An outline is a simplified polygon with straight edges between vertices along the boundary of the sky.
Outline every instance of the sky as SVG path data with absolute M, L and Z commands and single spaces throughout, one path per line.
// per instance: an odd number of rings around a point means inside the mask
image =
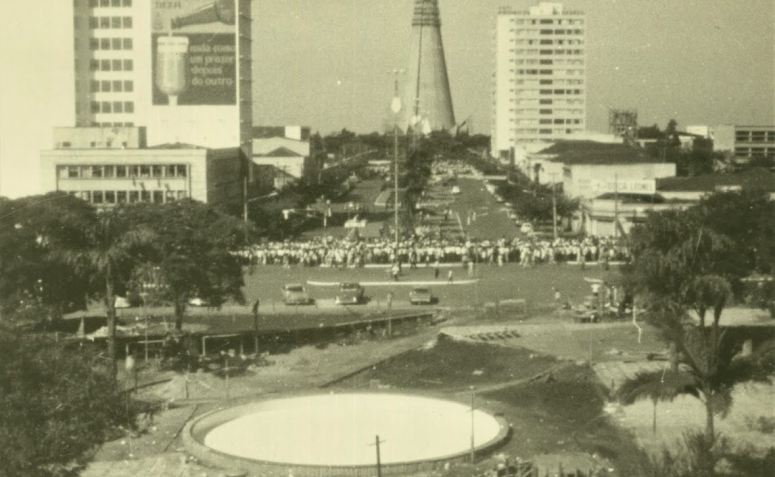
M 564 7 L 587 12 L 587 121 L 589 130 L 606 132 L 608 108 L 637 108 L 641 125 L 665 125 L 672 117 L 682 126 L 697 124 L 775 124 L 775 3 L 771 0 L 567 0 Z M 324 135 L 345 128 L 362 134 L 380 130 L 393 94 L 393 77 L 389 71 L 408 67 L 413 0 L 253 0 L 254 29 L 253 34 L 254 125 L 302 124 Z M 0 58 L 5 68 L 0 76 L 0 195 L 15 197 L 39 192 L 38 167 L 40 150 L 52 148 L 51 127 L 73 125 L 73 105 L 61 102 L 72 88 L 68 49 L 72 49 L 69 0 L 36 0 L 34 22 L 30 21 L 28 2 L 10 2 L 0 20 Z M 493 56 L 491 47 L 495 21 L 500 5 L 522 10 L 538 2 L 493 0 L 440 0 L 442 34 L 456 121 L 468 119 L 474 133 L 489 134 Z

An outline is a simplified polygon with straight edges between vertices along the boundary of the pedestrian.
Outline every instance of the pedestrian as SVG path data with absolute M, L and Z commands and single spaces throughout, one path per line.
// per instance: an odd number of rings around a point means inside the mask
M 451 270 L 448 271 L 447 280 L 447 284 L 452 284 L 453 282 L 453 271 Z
M 440 268 L 439 259 L 437 258 L 434 265 L 434 279 L 438 279 L 440 274 Z
M 558 308 L 560 307 L 561 303 L 561 294 L 559 290 L 553 287 L 554 293 L 554 300 L 557 307 Z
M 400 270 L 398 263 L 394 263 L 394 264 L 391 270 L 394 281 L 398 281 L 398 278 Z
M 469 261 L 468 264 L 468 276 L 469 278 L 474 276 L 474 263 L 473 261 Z

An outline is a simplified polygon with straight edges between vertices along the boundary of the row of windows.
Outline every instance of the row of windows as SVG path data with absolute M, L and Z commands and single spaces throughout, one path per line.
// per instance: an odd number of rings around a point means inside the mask
M 563 66 L 567 65 L 572 66 L 580 66 L 584 64 L 584 60 L 582 59 L 572 60 L 544 58 L 539 59 L 535 58 L 529 59 L 518 59 L 510 58 L 509 61 L 519 65 L 525 64 L 530 65 L 536 65 L 540 64 L 547 65 Z M 516 50 L 510 50 L 513 52 Z
M 583 25 L 585 20 L 581 19 L 540 19 L 540 23 L 535 19 L 512 19 L 516 24 L 520 25 L 525 24 L 534 25 L 539 24 L 546 25 L 550 24 L 565 25 Z
M 581 89 L 555 89 L 551 90 L 547 89 L 539 90 L 539 94 L 543 94 L 547 95 L 551 94 L 558 95 L 579 95 L 584 93 Z M 530 94 L 534 94 L 534 90 L 521 90 L 520 93 L 524 96 L 529 96 Z M 510 92 L 514 92 L 515 90 L 511 88 Z
M 561 98 L 551 99 L 541 98 L 540 100 L 536 98 L 527 98 L 525 99 L 520 99 L 516 100 L 516 104 L 520 106 L 535 106 L 541 104 L 552 104 L 560 106 L 569 105 L 583 105 L 584 100 L 580 99 L 567 99 Z
M 95 80 L 90 80 L 90 92 L 133 92 L 134 90 L 133 80 L 101 80 L 103 81 Z
M 93 8 L 100 7 L 132 7 L 132 0 L 89 0 L 89 7 Z
M 580 119 L 539 119 L 541 120 L 533 119 L 521 119 L 516 123 L 521 126 L 530 126 L 543 125 L 556 124 L 560 125 L 567 124 L 574 124 L 578 125 L 582 123 Z
M 775 148 L 754 147 L 750 148 L 740 147 L 735 147 L 735 153 L 737 156 L 758 157 L 768 157 L 775 156 Z
M 182 164 L 175 164 L 171 165 L 101 165 L 79 166 L 58 166 L 58 174 L 60 178 L 131 178 L 135 177 L 140 178 L 176 178 L 187 177 L 187 166 Z
M 89 46 L 90 50 L 133 50 L 133 38 L 89 38 Z
M 575 131 L 581 131 L 581 128 L 567 128 L 545 129 L 536 129 L 518 128 L 514 130 L 517 134 L 526 135 L 533 135 L 540 134 L 544 135 L 551 134 L 555 134 L 559 135 L 570 134 Z
M 69 194 L 82 199 L 93 204 L 103 205 L 144 202 L 150 202 L 160 204 L 177 200 L 185 199 L 188 193 L 184 190 L 172 191 L 173 190 L 162 191 L 158 190 L 154 191 L 123 190 L 117 191 L 109 190 L 107 191 L 99 190 L 93 191 L 70 191 Z
M 547 79 L 543 78 L 541 79 L 515 79 L 514 83 L 518 85 L 526 85 L 530 86 L 545 85 L 582 85 L 585 80 L 577 79 Z
M 516 115 L 533 115 L 537 113 L 543 115 L 547 115 L 551 114 L 558 115 L 565 115 L 576 116 L 585 114 L 583 109 L 561 109 L 558 108 L 554 109 L 516 109 Z
M 561 29 L 554 29 L 556 30 L 548 29 L 541 29 L 539 33 L 543 35 L 554 34 L 566 34 L 570 35 L 574 34 L 579 35 L 583 34 L 583 30 L 579 29 L 567 29 L 569 30 Z M 520 31 L 524 32 L 525 30 L 517 30 L 518 34 Z M 527 30 L 529 32 L 533 32 L 536 30 Z
M 90 104 L 90 109 L 92 113 L 134 113 L 134 102 L 130 101 L 92 101 Z
M 133 60 L 129 59 L 112 59 L 114 60 L 106 59 L 99 60 L 95 59 L 90 59 L 90 71 L 133 71 L 134 67 Z
M 89 17 L 89 29 L 128 29 L 132 28 L 133 20 L 131 16 L 127 16 L 95 17 Z
M 92 127 L 133 127 L 135 123 L 131 122 L 99 122 L 93 121 L 91 124 Z M 92 146 L 92 147 L 96 147 L 96 144 Z
M 518 40 L 513 40 L 512 43 L 516 45 L 576 45 L 581 45 L 584 43 L 583 40 L 577 39 L 579 40 L 555 40 L 547 39 L 535 40 L 531 39 L 525 40 L 520 39 Z
M 519 56 L 524 55 L 555 55 L 559 56 L 564 55 L 582 55 L 584 50 L 576 49 L 563 49 L 549 50 L 527 49 L 515 49 L 514 53 Z
M 539 70 L 535 69 L 510 69 L 510 72 L 515 72 L 519 75 L 554 75 L 552 74 L 561 75 L 567 75 L 571 76 L 578 75 L 582 75 L 585 71 L 582 69 L 553 69 L 543 69 Z
M 738 131 L 735 138 L 737 142 L 775 142 L 775 131 Z

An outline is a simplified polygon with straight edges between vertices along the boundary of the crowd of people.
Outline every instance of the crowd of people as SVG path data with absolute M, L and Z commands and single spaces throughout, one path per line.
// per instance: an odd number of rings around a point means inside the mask
M 440 239 L 422 238 L 401 240 L 397 252 L 394 241 L 385 238 L 369 239 L 348 239 L 327 237 L 304 241 L 292 241 L 272 242 L 252 246 L 239 252 L 253 264 L 262 265 L 342 267 L 362 267 L 368 264 L 391 264 L 398 263 L 412 267 L 425 266 L 440 263 L 470 263 L 500 265 L 507 263 L 518 263 L 526 267 L 544 263 L 578 262 L 583 265 L 587 262 L 602 262 L 625 261 L 629 260 L 629 250 L 624 242 L 610 237 L 588 237 L 581 239 L 550 239 L 522 238 L 491 240 Z

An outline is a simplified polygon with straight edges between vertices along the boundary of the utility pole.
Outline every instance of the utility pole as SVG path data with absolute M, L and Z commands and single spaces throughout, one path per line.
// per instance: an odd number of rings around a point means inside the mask
M 471 394 L 471 430 L 470 453 L 470 459 L 472 466 L 475 462 L 475 448 L 474 426 L 474 422 L 475 401 L 474 403 L 475 395 L 475 389 L 474 385 L 469 387 Z
M 550 175 L 552 179 L 552 197 L 553 219 L 553 237 L 556 242 L 557 239 L 557 217 L 556 194 L 556 184 L 555 179 L 556 173 L 551 173 Z
M 380 447 L 380 443 L 384 442 L 386 441 L 380 441 L 379 436 L 380 435 L 376 435 L 375 438 L 375 443 L 373 444 L 376 448 L 376 459 L 377 477 L 381 477 L 382 476 L 381 471 L 381 464 Z
M 616 241 L 618 234 L 618 176 L 619 175 L 615 174 L 615 178 L 614 185 L 615 188 L 614 193 L 615 194 L 614 201 L 615 199 L 614 206 L 614 238 Z
M 402 108 L 398 85 L 398 75 L 402 74 L 405 70 L 393 70 L 389 72 L 395 76 L 394 85 L 394 97 L 391 103 L 391 110 L 395 116 L 395 121 L 393 125 L 394 139 L 394 168 L 395 172 L 394 183 L 394 197 L 395 245 L 394 243 L 396 265 L 399 260 L 399 214 L 398 203 L 399 205 L 398 192 L 399 171 L 398 168 L 398 114 Z

